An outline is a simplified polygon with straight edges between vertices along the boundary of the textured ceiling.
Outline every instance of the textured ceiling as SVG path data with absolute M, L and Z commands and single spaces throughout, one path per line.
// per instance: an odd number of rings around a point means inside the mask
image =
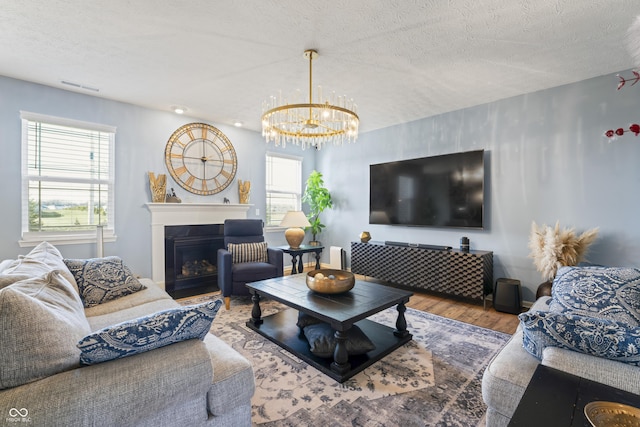
M 628 49 L 628 30 L 640 12 L 639 0 L 314 0 L 91 0 L 3 0 L 0 9 L 0 75 L 12 77 L 166 111 L 173 105 L 187 106 L 189 115 L 215 123 L 243 122 L 246 128 L 259 130 L 262 101 L 281 90 L 285 96 L 299 89 L 306 95 L 308 84 L 308 63 L 303 57 L 303 50 L 315 47 L 321 56 L 313 62 L 314 83 L 356 100 L 362 132 L 632 68 L 635 64 Z M 62 84 L 62 80 L 99 90 L 76 88 Z

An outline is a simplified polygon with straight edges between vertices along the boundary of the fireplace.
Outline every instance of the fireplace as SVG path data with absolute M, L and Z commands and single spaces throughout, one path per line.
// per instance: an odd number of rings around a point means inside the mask
M 165 226 L 165 289 L 173 298 L 181 298 L 218 290 L 217 281 L 217 251 L 224 247 L 223 224 L 211 224 L 209 225 L 193 225 Z
M 253 206 L 248 204 L 206 203 L 145 203 L 150 213 L 151 227 L 151 277 L 161 288 L 166 289 L 165 282 L 165 230 L 166 226 L 223 224 L 226 219 L 246 219 L 248 210 Z

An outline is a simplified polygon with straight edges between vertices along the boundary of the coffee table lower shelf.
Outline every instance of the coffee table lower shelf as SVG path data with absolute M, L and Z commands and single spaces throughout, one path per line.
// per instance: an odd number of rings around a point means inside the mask
M 259 325 L 255 325 L 249 321 L 245 325 L 293 354 L 330 377 L 341 383 L 355 375 L 411 340 L 413 335 L 409 334 L 403 337 L 394 336 L 394 329 L 370 320 L 365 319 L 355 323 L 375 345 L 376 349 L 363 355 L 353 355 L 349 357 L 351 369 L 343 373 L 339 373 L 331 369 L 332 358 L 321 358 L 311 353 L 309 344 L 296 323 L 298 319 L 298 311 L 290 308 L 262 318 L 263 322 Z

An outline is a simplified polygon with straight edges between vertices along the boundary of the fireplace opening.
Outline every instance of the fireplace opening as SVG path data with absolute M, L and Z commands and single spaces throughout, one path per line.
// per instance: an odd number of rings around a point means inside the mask
M 218 290 L 217 277 L 217 251 L 224 247 L 223 224 L 212 224 L 210 225 L 193 225 L 165 226 L 165 290 L 174 298 L 182 298 Z

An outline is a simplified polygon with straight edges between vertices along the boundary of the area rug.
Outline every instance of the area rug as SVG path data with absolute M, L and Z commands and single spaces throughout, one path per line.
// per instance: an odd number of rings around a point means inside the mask
M 409 426 L 484 426 L 485 407 L 481 395 L 481 379 L 484 368 L 492 357 L 509 339 L 509 335 L 408 308 L 405 314 L 409 330 L 413 335 L 413 340 L 342 384 L 335 381 L 270 341 L 246 327 L 245 323 L 249 319 L 252 305 L 249 298 L 235 298 L 230 311 L 221 309 L 213 323 L 211 331 L 246 357 L 253 365 L 256 382 L 256 391 L 252 400 L 252 423 L 257 426 L 365 426 L 370 427 Z M 395 327 L 397 311 L 391 308 L 369 318 L 391 327 Z M 263 317 L 288 308 L 274 301 L 262 300 L 261 305 Z M 191 304 L 219 298 L 217 294 L 180 300 L 180 304 Z

